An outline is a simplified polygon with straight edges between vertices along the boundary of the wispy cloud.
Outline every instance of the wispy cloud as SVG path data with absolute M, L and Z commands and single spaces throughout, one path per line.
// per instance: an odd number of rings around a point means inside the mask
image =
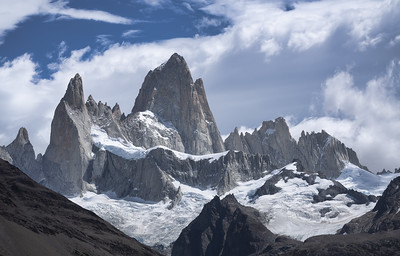
M 211 27 L 216 27 L 221 25 L 223 20 L 215 18 L 203 17 L 202 19 L 197 22 L 196 27 L 199 31 L 200 30 L 204 28 Z
M 168 4 L 170 0 L 139 0 L 139 2 L 141 2 L 147 5 L 154 6 L 152 7 L 157 7 L 161 6 L 165 4 Z
M 111 35 L 107 35 L 103 34 L 101 35 L 97 35 L 96 38 L 96 43 L 98 43 L 103 46 L 106 47 L 112 44 L 114 42 L 111 39 Z
M 194 12 L 194 10 L 190 4 L 191 3 L 185 2 L 183 2 L 182 5 L 183 6 L 188 10 L 192 12 Z
M 133 20 L 106 12 L 97 10 L 87 10 L 71 8 L 67 6 L 68 1 L 58 0 L 60 1 L 40 0 L 32 0 L 28 1 L 22 0 L 2 0 L 2 6 L 4 7 L 0 13 L 0 43 L 2 43 L 2 39 L 7 31 L 15 29 L 18 25 L 20 23 L 24 21 L 31 16 L 38 15 L 52 15 L 60 18 L 89 20 L 120 24 L 132 24 Z
M 139 30 L 128 30 L 126 31 L 122 34 L 122 37 L 127 38 L 133 38 L 138 36 L 138 33 L 142 32 Z
M 51 3 L 40 6 L 39 12 L 42 14 L 58 15 L 64 18 L 79 19 L 99 21 L 111 23 L 122 24 L 131 24 L 132 20 L 127 18 L 111 14 L 107 12 L 96 10 L 90 10 L 76 9 L 67 7 L 67 2 L 63 1 L 59 1 Z

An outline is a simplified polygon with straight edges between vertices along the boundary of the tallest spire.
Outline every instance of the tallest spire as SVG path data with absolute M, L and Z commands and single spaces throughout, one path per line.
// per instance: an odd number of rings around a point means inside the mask
M 166 63 L 149 72 L 145 79 L 135 102 L 132 112 L 134 113 L 148 110 L 154 113 L 164 121 L 172 124 L 178 132 L 184 145 L 186 153 L 195 154 L 206 154 L 220 152 L 224 150 L 223 142 L 208 104 L 202 80 L 193 81 L 189 68 L 183 57 L 175 53 L 170 58 Z
M 63 98 L 63 100 L 67 102 L 69 106 L 75 109 L 79 109 L 82 110 L 85 106 L 83 89 L 82 80 L 81 76 L 77 73 L 75 77 L 71 78 L 66 92 Z

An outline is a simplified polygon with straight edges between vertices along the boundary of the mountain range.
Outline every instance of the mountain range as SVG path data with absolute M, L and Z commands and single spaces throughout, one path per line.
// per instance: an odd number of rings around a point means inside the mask
M 395 174 L 375 175 L 360 163 L 355 151 L 324 131 L 308 133 L 302 132 L 298 142 L 292 138 L 286 121 L 281 117 L 271 121 L 266 121 L 251 133 L 239 133 L 237 128 L 223 141 L 208 103 L 202 79 L 193 80 L 188 66 L 183 57 L 175 53 L 168 61 L 148 73 L 129 114 L 122 113 L 117 102 L 112 108 L 90 96 L 85 100 L 82 77 L 77 73 L 69 82 L 65 94 L 56 108 L 51 126 L 50 143 L 45 153 L 36 156 L 26 129 L 21 128 L 13 142 L 7 146 L 0 147 L 0 157 L 19 168 L 37 182 L 69 198 L 73 201 L 95 212 L 128 234 L 164 253 L 176 255 L 223 255 L 278 254 L 317 250 L 314 244 L 322 237 L 308 238 L 319 234 L 350 233 L 397 232 L 399 225 L 395 220 L 387 224 L 387 212 L 390 207 L 392 216 L 397 216 L 399 212 L 394 213 L 397 204 L 388 206 L 387 200 L 383 204 L 386 192 L 378 199 Z M 374 225 L 378 214 L 372 217 L 377 207 L 385 212 L 385 219 Z M 332 238 L 338 245 L 344 241 L 338 234 Z M 362 235 L 351 234 L 356 245 Z M 126 214 L 124 210 L 135 210 L 137 216 Z M 199 231 L 198 225 L 206 232 L 193 234 L 191 230 Z M 241 236 L 247 237 L 242 242 L 248 244 L 239 247 Z M 392 233 L 388 233 L 381 238 L 392 237 Z M 399 245 L 395 239 L 392 249 Z M 372 240 L 365 235 L 365 243 Z M 381 225 L 393 227 L 385 230 Z M 394 202 L 399 202 L 398 197 L 393 197 Z

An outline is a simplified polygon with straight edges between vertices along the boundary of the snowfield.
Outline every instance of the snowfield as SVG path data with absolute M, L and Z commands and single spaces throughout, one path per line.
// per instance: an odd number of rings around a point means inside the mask
M 265 215 L 265 225 L 274 233 L 288 236 L 302 241 L 312 236 L 322 234 L 333 234 L 345 224 L 354 218 L 360 216 L 373 208 L 375 204 L 363 205 L 352 204 L 349 208 L 346 204 L 352 200 L 343 195 L 337 195 L 333 200 L 312 204 L 312 196 L 317 194 L 319 189 L 327 188 L 333 183 L 328 180 L 317 178 L 315 185 L 309 185 L 303 180 L 298 178 L 290 179 L 286 182 L 280 181 L 276 184 L 283 189 L 274 195 L 264 195 L 253 201 L 250 197 L 265 181 L 282 170 L 278 169 L 260 179 L 239 183 L 237 187 L 226 194 L 233 194 L 241 204 L 255 208 Z M 118 198 L 111 192 L 104 194 L 96 194 L 92 192 L 87 192 L 81 197 L 69 198 L 74 202 L 85 208 L 94 212 L 127 234 L 148 245 L 152 246 L 157 244 L 167 246 L 177 239 L 182 229 L 188 225 L 194 218 L 198 216 L 203 207 L 207 203 L 216 195 L 216 191 L 211 189 L 203 190 L 182 184 L 177 181 L 173 181 L 176 187 L 180 186 L 183 194 L 182 200 L 171 210 L 167 209 L 169 202 L 160 202 L 156 203 L 146 202 L 137 198 Z M 341 175 L 337 180 L 347 187 L 371 194 L 380 195 L 391 180 L 400 174 L 391 174 L 379 176 L 370 173 L 355 166 L 347 164 Z M 284 168 L 296 171 L 295 165 L 291 164 Z
M 210 162 L 217 160 L 221 157 L 227 155 L 228 151 L 213 154 L 201 155 L 193 155 L 180 152 L 170 149 L 164 146 L 159 146 L 147 149 L 142 147 L 138 147 L 134 145 L 130 142 L 121 138 L 113 138 L 108 136 L 107 132 L 103 129 L 96 125 L 91 126 L 91 134 L 94 145 L 102 150 L 106 150 L 110 152 L 123 158 L 131 160 L 134 159 L 136 160 L 141 158 L 145 158 L 149 152 L 153 150 L 158 148 L 162 148 L 166 150 L 172 151 L 177 158 L 181 160 L 191 159 L 195 161 L 199 161 L 207 158 Z

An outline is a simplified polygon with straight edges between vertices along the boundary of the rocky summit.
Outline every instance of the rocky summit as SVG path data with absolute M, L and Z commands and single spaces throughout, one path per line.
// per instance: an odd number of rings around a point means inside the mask
M 91 130 L 91 121 L 85 106 L 82 79 L 78 73 L 70 80 L 65 94 L 56 108 L 51 126 L 51 130 L 50 143 L 43 157 L 43 170 L 45 179 L 44 184 L 50 188 L 58 192 L 71 195 L 80 193 L 84 188 L 83 178 L 88 168 L 91 157 L 92 143 L 90 134 Z
M 222 200 L 217 196 L 211 201 L 205 205 L 200 215 L 187 226 L 182 232 L 174 244 L 172 250 L 172 256 L 185 255 L 189 256 L 206 255 L 228 255 L 232 256 L 237 255 L 257 255 L 268 249 L 275 242 L 276 236 L 263 225 L 261 220 L 262 216 L 258 211 L 250 207 L 246 207 L 239 204 L 233 195 L 228 195 Z
M 142 112 L 148 110 L 155 114 L 164 122 L 170 123 L 178 132 L 181 138 L 186 153 L 198 155 L 220 152 L 224 151 L 224 145 L 212 113 L 209 107 L 202 79 L 197 79 L 194 83 L 187 64 L 183 57 L 175 53 L 171 57 L 166 63 L 151 71 L 147 75 L 140 90 L 139 94 L 136 99 L 131 113 Z
M 306 133 L 302 132 L 298 142 L 293 139 L 289 131 L 289 127 L 281 116 L 273 121 L 267 121 L 263 122 L 261 128 L 254 130 L 252 133 L 239 134 L 237 127 L 225 140 L 225 147 L 229 150 L 237 150 L 252 154 L 265 154 L 270 156 L 272 164 L 279 166 L 283 166 L 294 160 L 300 160 L 306 170 L 331 178 L 335 178 L 339 176 L 346 163 L 351 163 L 364 169 L 368 169 L 361 165 L 356 154 L 352 149 L 348 148 L 341 142 L 324 131 L 318 132 Z

